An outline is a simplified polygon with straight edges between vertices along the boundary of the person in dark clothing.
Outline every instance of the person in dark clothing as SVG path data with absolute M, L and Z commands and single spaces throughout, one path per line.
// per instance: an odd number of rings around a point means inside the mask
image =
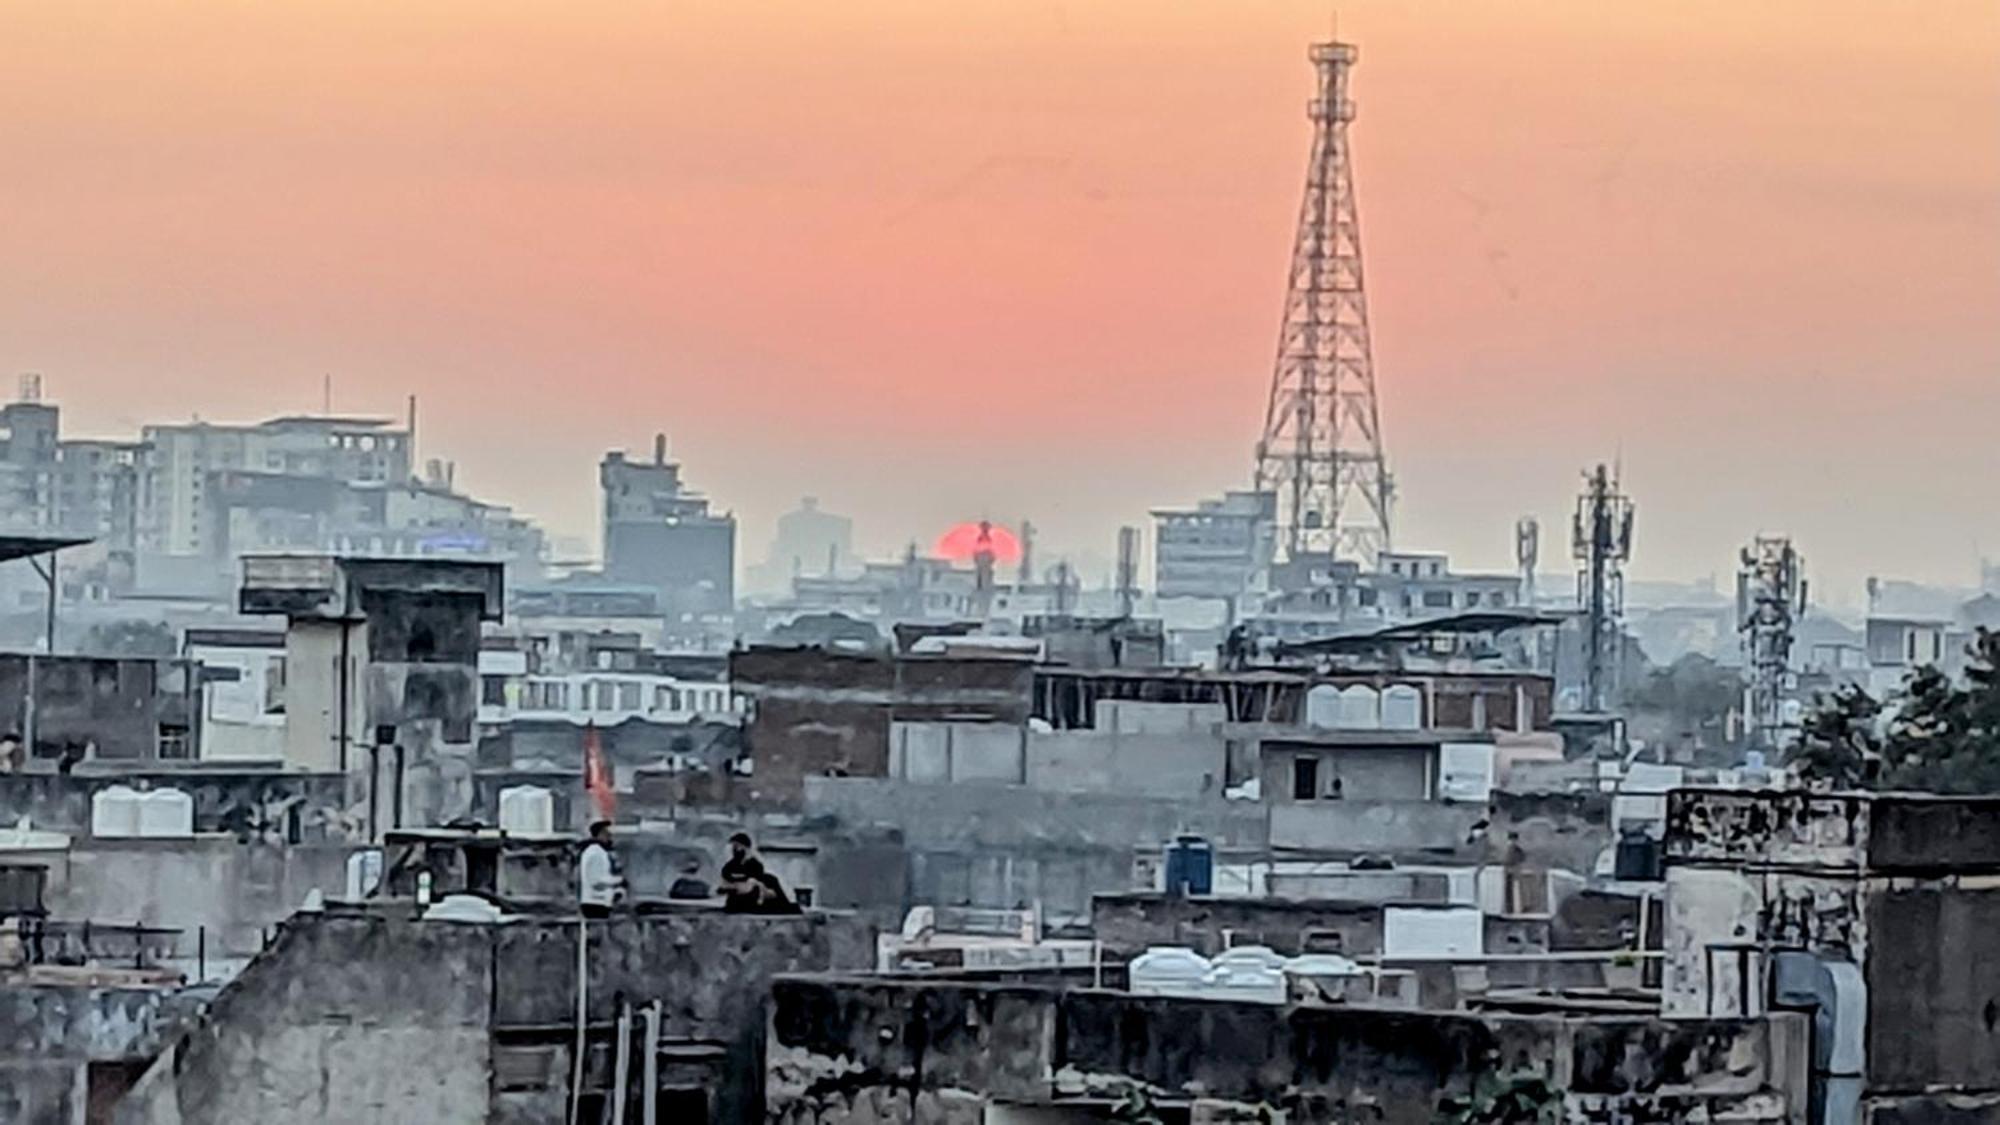
M 798 908 L 791 903 L 779 880 L 767 871 L 754 851 L 754 846 L 749 835 L 739 832 L 731 836 L 729 843 L 731 855 L 721 868 L 719 892 L 724 898 L 724 911 L 732 913 L 794 913 Z
M 670 900 L 705 900 L 711 897 L 711 889 L 708 883 L 700 878 L 700 861 L 690 858 L 683 864 L 681 873 L 669 887 L 668 896 Z

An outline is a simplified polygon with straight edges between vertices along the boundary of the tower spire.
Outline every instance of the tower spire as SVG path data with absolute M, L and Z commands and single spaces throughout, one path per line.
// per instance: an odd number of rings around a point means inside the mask
M 1255 487 L 1277 497 L 1277 545 L 1286 559 L 1315 554 L 1342 555 L 1372 562 L 1376 552 L 1390 548 L 1391 483 L 1382 444 L 1372 360 L 1348 135 L 1355 104 L 1346 96 L 1357 49 L 1348 43 L 1316 43 L 1309 52 L 1318 75 L 1318 96 L 1308 105 L 1314 135 L 1265 422 L 1256 453 Z

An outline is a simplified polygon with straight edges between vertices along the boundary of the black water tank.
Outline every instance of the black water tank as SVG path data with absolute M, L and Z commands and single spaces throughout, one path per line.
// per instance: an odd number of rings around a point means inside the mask
M 1618 841 L 1614 858 L 1614 877 L 1622 881 L 1657 881 L 1663 878 L 1663 848 L 1661 842 L 1643 834 L 1634 834 L 1622 838 Z

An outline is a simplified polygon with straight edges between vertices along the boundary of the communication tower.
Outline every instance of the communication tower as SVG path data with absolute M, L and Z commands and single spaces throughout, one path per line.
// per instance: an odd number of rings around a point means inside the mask
M 1357 48 L 1341 42 L 1314 44 L 1308 52 L 1317 72 L 1318 94 L 1308 105 L 1314 132 L 1266 415 L 1256 451 L 1255 488 L 1276 495 L 1277 547 L 1286 560 L 1308 555 L 1346 556 L 1372 565 L 1379 551 L 1390 549 L 1391 481 L 1383 450 L 1372 360 L 1348 130 L 1356 109 L 1347 94 Z
M 1519 598 L 1522 605 L 1533 609 L 1537 602 L 1535 586 L 1536 571 L 1539 557 L 1539 522 L 1532 516 L 1523 516 L 1516 523 L 1516 554 L 1520 586 Z
M 1585 490 L 1579 498 L 1573 525 L 1573 553 L 1578 565 L 1578 601 L 1585 611 L 1585 711 L 1605 712 L 1615 697 L 1622 657 L 1624 588 L 1622 568 L 1630 556 L 1634 509 L 1631 500 L 1621 492 L 1616 474 L 1601 464 L 1585 476 Z
M 1797 725 L 1787 713 L 1787 696 L 1793 685 L 1790 657 L 1797 620 L 1806 612 L 1808 591 L 1802 558 L 1786 536 L 1759 536 L 1742 552 L 1737 581 L 1738 629 L 1742 639 L 1746 671 L 1745 714 L 1752 744 L 1761 749 L 1777 749 L 1784 745 L 1787 728 Z

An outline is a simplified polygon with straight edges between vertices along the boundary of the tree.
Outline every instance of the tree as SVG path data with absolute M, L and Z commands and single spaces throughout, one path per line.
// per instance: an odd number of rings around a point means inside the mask
M 1696 752 L 1725 746 L 1729 715 L 1742 701 L 1742 683 L 1739 673 L 1699 654 L 1688 653 L 1664 667 L 1650 666 L 1625 694 L 1623 704 L 1633 736 L 1667 747 L 1685 747 Z
M 1982 627 L 1967 650 L 1970 660 L 1962 686 L 1931 665 L 1915 670 L 1886 707 L 1857 688 L 1848 688 L 1828 699 L 1807 716 L 1791 761 L 1803 778 L 1840 787 L 1916 790 L 1952 794 L 2000 793 L 2000 633 Z M 1892 716 L 1878 738 L 1875 732 L 1885 710 Z
M 86 637 L 84 651 L 107 656 L 148 657 L 172 657 L 179 646 L 173 627 L 163 623 L 135 620 L 126 620 L 92 626 Z
M 1841 789 L 1864 788 L 1874 780 L 1881 767 L 1882 745 L 1875 732 L 1882 705 L 1860 687 L 1850 685 L 1819 701 L 1819 706 L 1805 716 L 1790 760 L 1801 776 Z

